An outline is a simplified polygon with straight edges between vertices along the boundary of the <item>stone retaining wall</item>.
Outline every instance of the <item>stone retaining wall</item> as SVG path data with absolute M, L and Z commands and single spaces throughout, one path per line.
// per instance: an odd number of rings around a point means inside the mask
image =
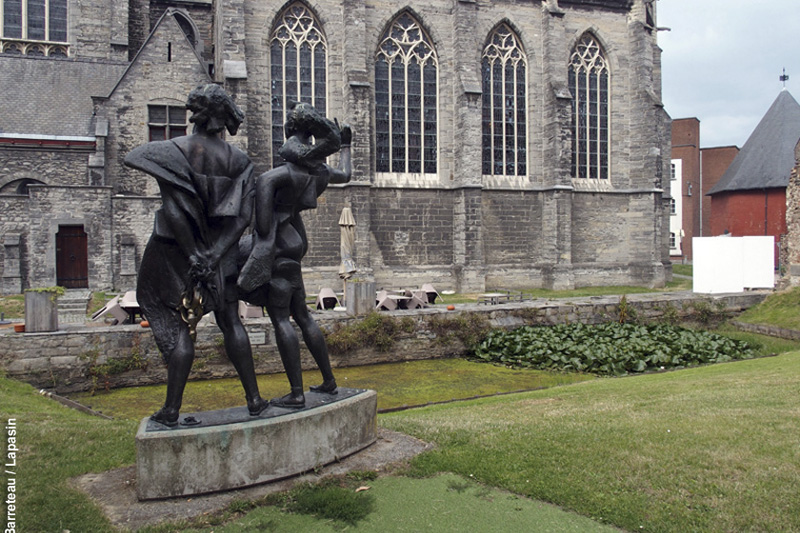
M 736 294 L 705 296 L 683 293 L 629 295 L 621 307 L 619 296 L 527 301 L 497 305 L 457 305 L 457 311 L 448 311 L 441 305 L 418 311 L 403 311 L 381 314 L 405 321 L 403 332 L 395 335 L 393 346 L 383 352 L 371 346 L 339 354 L 331 352 L 332 365 L 338 367 L 460 356 L 467 351 L 459 336 L 468 332 L 458 319 L 472 312 L 493 327 L 512 328 L 524 325 L 550 325 L 567 322 L 600 323 L 619 319 L 621 308 L 644 321 L 688 319 L 723 313 L 736 314 L 762 301 L 768 292 L 749 292 Z M 124 326 L 90 327 L 47 333 L 7 333 L 0 335 L 0 368 L 9 376 L 60 394 L 85 390 L 165 383 L 166 370 L 150 331 L 137 325 Z M 235 377 L 235 371 L 225 356 L 221 331 L 207 318 L 198 326 L 197 355 L 190 380 Z M 283 372 L 271 325 L 266 318 L 245 320 L 245 325 L 250 337 L 258 374 Z M 317 321 L 327 333 L 361 320 L 341 313 L 329 311 L 315 314 Z M 309 353 L 303 351 L 303 368 L 315 368 Z
M 744 331 L 751 333 L 755 333 L 784 339 L 795 340 L 800 340 L 800 331 L 791 329 L 781 328 L 774 326 L 758 324 L 752 324 L 735 321 L 731 324 L 738 329 Z

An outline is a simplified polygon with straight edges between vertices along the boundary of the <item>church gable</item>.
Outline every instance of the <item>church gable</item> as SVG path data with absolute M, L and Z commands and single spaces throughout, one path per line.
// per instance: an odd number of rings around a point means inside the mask
M 167 10 L 111 93 L 101 104 L 98 116 L 103 116 L 109 123 L 109 140 L 106 153 L 106 184 L 113 186 L 116 193 L 156 194 L 157 188 L 146 177 L 125 167 L 122 163 L 124 156 L 135 147 L 148 141 L 184 135 L 189 132 L 185 103 L 186 95 L 198 85 L 211 82 L 204 64 L 176 19 L 174 10 Z

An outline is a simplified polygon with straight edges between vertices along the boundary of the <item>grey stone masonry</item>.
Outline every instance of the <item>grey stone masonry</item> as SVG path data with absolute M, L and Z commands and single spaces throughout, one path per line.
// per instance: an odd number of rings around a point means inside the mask
M 92 327 L 40 334 L 0 333 L 0 366 L 8 376 L 26 381 L 37 387 L 50 389 L 59 394 L 100 388 L 165 383 L 167 373 L 150 331 L 137 325 Z M 528 325 L 551 325 L 568 322 L 592 324 L 618 320 L 620 296 L 599 297 L 539 300 L 491 305 L 459 304 L 456 311 L 447 311 L 442 304 L 418 311 L 395 311 L 387 315 L 399 319 L 410 319 L 414 325 L 413 331 L 399 334 L 394 341 L 399 348 L 381 352 L 374 347 L 361 348 L 343 353 L 330 353 L 333 367 L 340 367 L 459 356 L 466 353 L 464 344 L 454 335 L 442 333 L 441 325 L 462 313 L 474 313 L 486 319 L 491 326 L 508 329 Z M 628 295 L 626 300 L 640 321 L 656 321 L 666 317 L 692 318 L 699 308 L 711 306 L 723 313 L 736 314 L 762 301 L 768 295 L 766 291 L 708 296 L 683 293 Z M 207 319 L 199 324 L 196 348 L 197 354 L 191 376 L 193 380 L 236 376 L 235 371 L 225 355 L 220 330 Z M 249 334 L 258 374 L 283 372 L 274 338 L 273 329 L 267 318 L 245 319 L 245 327 Z M 361 319 L 333 311 L 315 313 L 315 318 L 326 333 Z M 317 368 L 309 352 L 303 351 L 302 366 L 308 370 Z M 433 327 L 432 320 L 439 320 L 439 329 Z
M 356 217 L 356 275 L 383 288 L 431 282 L 441 289 L 478 293 L 489 287 L 542 287 L 560 289 L 609 283 L 661 287 L 671 276 L 668 241 L 670 123 L 661 101 L 661 54 L 645 0 L 431 0 L 400 5 L 372 0 L 296 0 L 312 17 L 325 42 L 324 83 L 326 115 L 353 127 L 351 184 L 331 187 L 304 217 L 311 247 L 303 263 L 310 288 L 339 286 L 339 212 L 348 206 Z M 90 248 L 89 288 L 131 289 L 159 201 L 156 181 L 121 164 L 126 153 L 150 139 L 148 105 L 182 107 L 190 90 L 201 83 L 220 82 L 247 114 L 238 135 L 225 138 L 248 153 L 259 175 L 272 167 L 273 128 L 272 105 L 281 81 L 273 76 L 272 35 L 293 3 L 251 0 L 69 0 L 69 57 L 0 56 L 0 141 L 0 235 L 19 235 L 20 246 L 0 250 L 5 291 L 44 284 L 55 278 L 53 219 L 85 226 Z M 435 129 L 435 173 L 377 172 L 377 130 L 390 118 L 376 116 L 376 55 L 386 30 L 404 13 L 416 20 L 435 53 L 436 81 Z M 608 179 L 573 178 L 572 164 L 574 88 L 569 87 L 569 66 L 573 52 L 587 33 L 599 44 L 609 71 Z M 525 168 L 521 173 L 483 175 L 484 138 L 494 147 L 503 139 L 484 130 L 493 121 L 507 129 L 504 116 L 484 116 L 490 80 L 481 63 L 489 39 L 500 26 L 512 30 L 525 65 L 514 133 L 524 138 Z M 24 147 L 2 135 L 60 137 Z M 37 183 L 26 198 L 16 194 L 19 184 Z M 70 144 L 63 136 L 78 136 L 85 145 Z

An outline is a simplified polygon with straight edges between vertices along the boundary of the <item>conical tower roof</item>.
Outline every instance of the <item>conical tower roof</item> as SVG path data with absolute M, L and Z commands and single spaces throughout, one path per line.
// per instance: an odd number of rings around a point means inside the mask
M 791 95 L 788 90 L 783 89 L 748 139 L 718 183 L 709 191 L 709 195 L 731 191 L 787 187 L 791 171 L 795 164 L 795 147 L 800 137 L 800 105 Z

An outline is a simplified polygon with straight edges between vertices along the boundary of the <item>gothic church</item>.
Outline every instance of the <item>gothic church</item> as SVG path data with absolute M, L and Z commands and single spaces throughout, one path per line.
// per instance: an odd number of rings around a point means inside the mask
M 401 4 L 372 0 L 176 0 L 0 0 L 0 268 L 3 294 L 49 285 L 124 290 L 135 287 L 137 268 L 160 203 L 155 180 L 121 165 L 125 154 L 142 143 L 191 133 L 184 101 L 192 87 L 213 81 L 222 84 L 247 113 L 238 135 L 227 139 L 247 151 L 260 173 L 278 164 L 285 112 L 291 100 L 305 101 L 353 128 L 353 182 L 328 188 L 317 209 L 305 216 L 311 248 L 305 262 L 307 291 L 338 285 L 340 212 L 348 206 L 356 219 L 356 275 L 388 288 L 415 287 L 425 283 L 462 292 L 482 292 L 488 287 L 566 288 L 617 284 L 661 286 L 671 277 L 668 243 L 670 121 L 661 103 L 661 75 L 654 0 L 431 0 Z

